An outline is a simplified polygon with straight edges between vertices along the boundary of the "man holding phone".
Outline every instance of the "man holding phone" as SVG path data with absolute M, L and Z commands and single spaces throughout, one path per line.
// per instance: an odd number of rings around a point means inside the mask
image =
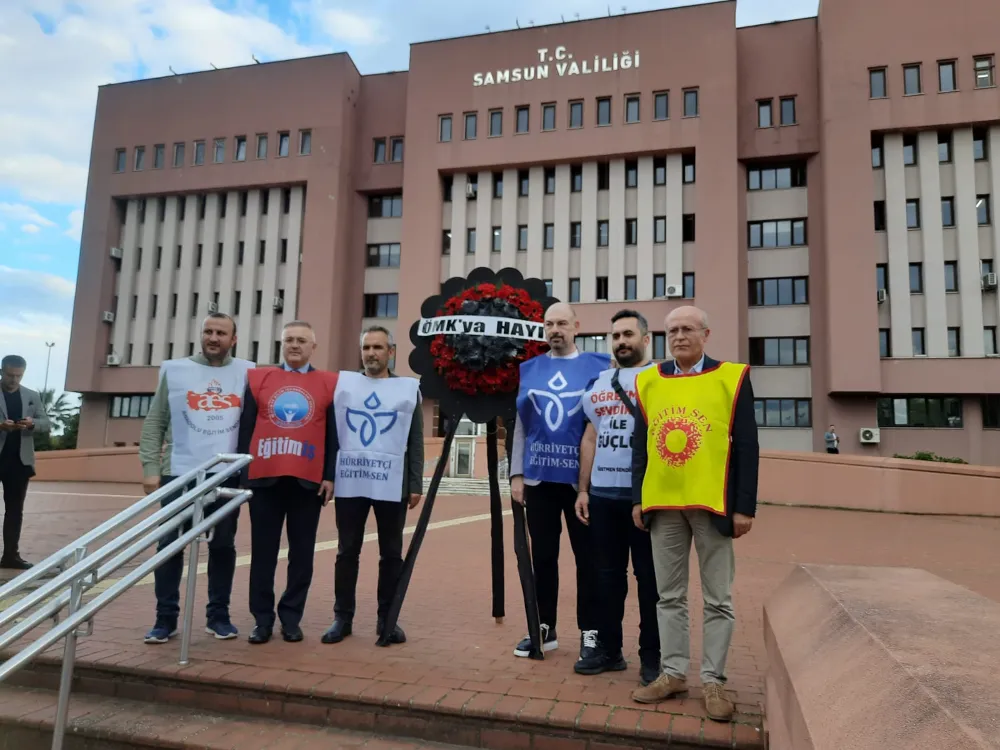
M 23 517 L 23 509 L 29 481 L 35 474 L 34 435 L 49 432 L 50 424 L 38 393 L 20 385 L 26 366 L 25 358 L 15 355 L 7 355 L 0 362 L 0 388 L 4 397 L 0 400 L 0 482 L 3 488 L 4 505 L 3 546 L 0 568 L 26 570 L 32 566 L 20 556 L 19 546 Z

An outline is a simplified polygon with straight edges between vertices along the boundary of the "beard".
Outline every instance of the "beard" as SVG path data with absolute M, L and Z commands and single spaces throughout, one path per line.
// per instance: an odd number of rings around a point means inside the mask
M 632 348 L 627 348 L 616 352 L 615 357 L 621 367 L 631 367 L 636 365 L 642 360 L 642 353 Z

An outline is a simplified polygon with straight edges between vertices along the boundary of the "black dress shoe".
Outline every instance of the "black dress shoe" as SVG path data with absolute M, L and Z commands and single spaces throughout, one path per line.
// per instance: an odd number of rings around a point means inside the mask
M 352 622 L 337 617 L 330 627 L 321 637 L 321 642 L 325 644 L 333 644 L 341 642 L 344 638 L 352 634 Z
M 288 627 L 282 626 L 281 631 L 283 640 L 290 643 L 301 642 L 304 638 L 303 632 L 299 626 L 294 626 Z
M 272 638 L 272 628 L 261 626 L 255 626 L 252 631 L 248 639 L 249 643 L 257 645 L 266 643 Z
M 31 568 L 32 564 L 26 561 L 17 554 L 0 558 L 0 568 L 19 570 L 27 570 Z
M 403 630 L 397 625 L 396 625 L 393 630 L 388 639 L 389 643 L 398 644 L 406 643 L 406 636 Z M 376 633 L 381 636 L 383 630 L 384 622 L 382 618 L 379 618 L 377 622 Z

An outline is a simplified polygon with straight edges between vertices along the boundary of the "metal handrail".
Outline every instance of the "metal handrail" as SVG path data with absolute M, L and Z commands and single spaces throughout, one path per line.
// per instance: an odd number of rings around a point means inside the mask
M 0 612 L 0 629 L 16 621 L 24 613 L 43 603 L 37 611 L 0 636 L 0 650 L 18 641 L 47 619 L 53 618 L 56 624 L 50 631 L 4 662 L 0 669 L 0 683 L 59 640 L 65 638 L 65 643 L 52 749 L 61 750 L 65 732 L 78 635 L 90 635 L 96 614 L 184 548 L 190 546 L 181 642 L 180 665 L 188 664 L 200 541 L 210 541 L 216 525 L 250 498 L 253 493 L 247 489 L 219 488 L 227 479 L 239 473 L 253 458 L 245 454 L 220 454 L 178 477 L 73 542 L 0 588 L 0 600 L 26 591 L 30 584 L 54 570 L 63 572 Z M 83 605 L 83 595 L 141 554 L 189 523 L 191 528 L 139 566 Z M 196 484 L 176 499 L 88 555 L 86 546 L 118 529 L 192 481 Z M 220 498 L 229 501 L 205 517 L 204 508 Z M 58 623 L 59 612 L 68 606 L 69 613 L 64 622 Z M 212 474 L 207 473 L 221 464 L 225 467 Z

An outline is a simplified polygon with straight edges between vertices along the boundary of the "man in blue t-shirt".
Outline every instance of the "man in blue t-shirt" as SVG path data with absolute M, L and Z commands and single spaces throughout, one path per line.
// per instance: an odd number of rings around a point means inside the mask
M 566 522 L 577 570 L 577 621 L 581 634 L 580 660 L 592 659 L 598 646 L 598 621 L 600 617 L 590 530 L 577 517 L 574 509 L 579 471 L 579 447 L 585 424 L 581 398 L 589 382 L 610 366 L 610 355 L 591 352 L 579 352 L 574 343 L 580 324 L 571 306 L 557 302 L 545 312 L 544 327 L 550 351 L 521 364 L 520 385 L 517 400 L 517 414 L 510 463 L 512 501 L 525 504 L 542 634 L 542 651 L 557 648 L 556 623 L 559 580 L 558 560 L 563 516 Z M 526 637 L 515 648 L 515 656 L 530 656 L 530 639 Z

